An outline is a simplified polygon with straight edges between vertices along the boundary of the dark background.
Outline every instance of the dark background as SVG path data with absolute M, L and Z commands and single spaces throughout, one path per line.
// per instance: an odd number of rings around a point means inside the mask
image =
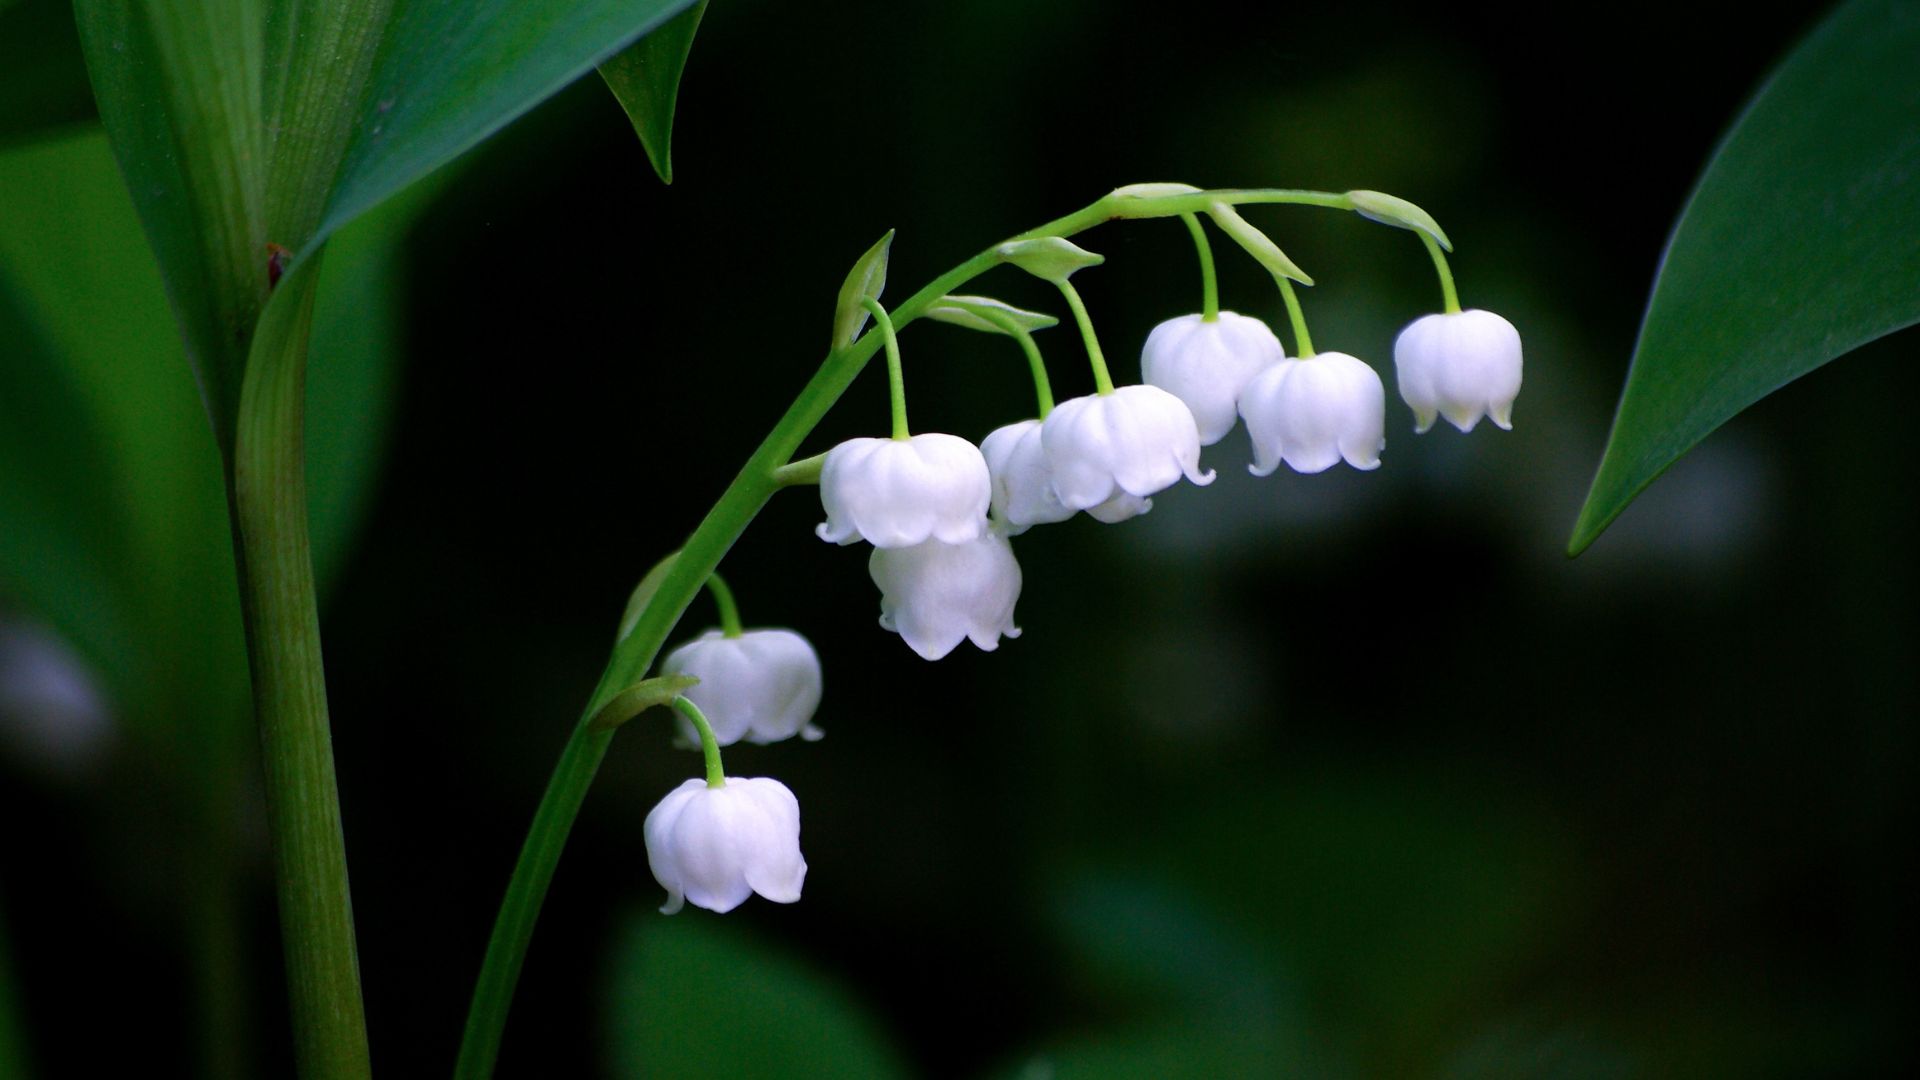
M 1240 430 L 1206 453 L 1218 484 L 1169 491 L 1147 517 L 1112 528 L 1081 519 L 1021 538 L 1020 640 L 927 664 L 879 628 L 863 551 L 819 543 L 810 491 L 779 496 L 724 564 L 749 623 L 799 628 L 826 663 L 825 742 L 729 750 L 730 773 L 780 776 L 802 801 L 810 875 L 802 903 L 660 918 L 639 829 L 648 808 L 698 766 L 652 714 L 616 741 L 553 888 L 508 1031 L 502 1075 L 592 1075 L 636 1019 L 610 993 L 632 938 L 712 923 L 839 986 L 919 1075 L 1065 1075 L 1805 1076 L 1889 1073 L 1912 1054 L 1913 636 L 1913 334 L 1877 344 L 1766 401 L 1681 462 L 1578 561 L 1562 549 L 1599 453 L 1664 237 L 1717 137 L 1822 5 L 1624 4 L 1568 10 L 1410 4 L 1309 8 L 1102 1 L 803 5 L 720 0 L 708 14 L 683 84 L 673 187 L 659 186 L 611 97 L 589 79 L 471 155 L 407 244 L 408 355 L 396 429 L 372 514 L 324 613 L 338 762 L 376 1066 L 387 1076 L 444 1074 L 499 895 L 552 761 L 603 660 L 629 587 L 692 527 L 819 359 L 845 267 L 891 227 L 893 299 L 983 246 L 1135 181 L 1387 190 L 1421 203 L 1450 231 L 1463 302 L 1502 312 L 1521 329 L 1529 361 L 1512 431 L 1413 433 L 1394 394 L 1382 469 L 1249 478 Z M 191 1060 L 178 950 L 116 895 L 125 882 L 69 850 L 98 843 L 86 793 L 7 779 L 7 815 L 38 822 L 6 913 L 33 1046 L 49 1076 Z M 1316 341 L 1389 369 L 1393 334 L 1439 302 L 1426 257 L 1409 235 L 1320 210 L 1251 212 L 1321 284 L 1304 297 Z M 1199 305 L 1191 246 L 1177 223 L 1148 221 L 1084 235 L 1109 263 L 1078 277 L 1120 379 L 1152 325 Z M 1032 411 L 1022 361 L 1010 344 L 929 323 L 903 335 L 915 427 L 975 437 Z M 288 1060 L 271 893 L 257 852 L 249 1051 L 266 1075 Z M 885 381 L 875 364 L 808 445 L 884 430 Z M 1284 322 L 1265 273 L 1220 242 L 1224 306 Z M 1061 397 L 1091 389 L 1077 342 L 1064 329 L 1042 335 Z M 1054 311 L 1045 287 L 1000 270 L 978 289 Z M 681 1036 L 727 1052 L 726 997 Z M 702 600 L 680 638 L 712 619 Z

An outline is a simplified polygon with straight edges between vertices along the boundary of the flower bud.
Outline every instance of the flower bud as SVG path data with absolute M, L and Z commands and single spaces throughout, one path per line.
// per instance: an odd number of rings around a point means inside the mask
M 1063 521 L 1076 513 L 1061 504 L 1053 488 L 1051 470 L 1048 466 L 1042 444 L 1042 423 L 1038 420 L 1025 420 L 996 429 L 983 440 L 980 447 L 988 465 L 992 482 L 991 511 L 994 521 L 1002 523 L 1007 536 L 1018 535 L 1033 525 Z
M 1416 432 L 1425 433 L 1441 414 L 1462 432 L 1470 432 L 1484 414 L 1502 429 L 1511 429 L 1511 408 L 1522 384 L 1522 348 L 1517 330 L 1503 317 L 1480 309 L 1424 316 L 1406 327 L 1396 339 L 1394 355 L 1400 394 L 1416 415 Z
M 728 778 L 723 787 L 711 787 L 702 779 L 689 779 L 669 794 L 646 816 L 644 833 L 649 865 L 657 881 L 666 889 L 669 898 L 660 910 L 667 915 L 678 912 L 686 901 L 719 913 L 730 911 L 754 892 L 774 902 L 791 903 L 799 899 L 807 868 L 799 848 L 800 821 L 797 800 L 786 786 L 772 778 Z
M 1215 474 L 1199 469 L 1200 440 L 1192 413 L 1180 399 L 1159 387 L 1134 384 L 1106 394 L 1089 395 L 1060 403 L 1042 424 L 1042 438 L 1056 493 L 1064 507 L 1076 510 L 1096 508 L 1123 494 L 1143 499 L 1178 482 L 1182 475 L 1197 485 L 1210 484 Z
M 1384 387 L 1376 372 L 1367 364 L 1347 354 L 1326 351 L 1307 359 L 1288 359 L 1256 376 L 1240 395 L 1239 408 L 1246 421 L 1256 459 L 1249 470 L 1260 477 L 1271 474 L 1282 460 L 1299 473 L 1321 473 L 1344 458 L 1354 468 L 1368 470 L 1378 467 L 1384 442 Z
M 871 577 L 882 592 L 880 626 L 898 633 L 913 650 L 927 660 L 937 660 L 947 655 L 965 638 L 984 651 L 994 651 L 1001 637 L 1014 638 L 1021 632 L 1013 624 L 1013 615 L 1023 579 L 1007 538 L 997 529 L 990 529 L 974 540 L 956 545 L 932 541 L 909 548 L 875 548 L 868 563 Z
M 688 675 L 702 680 L 684 692 L 707 719 L 721 747 L 743 740 L 762 745 L 798 735 L 811 742 L 823 734 L 810 723 L 822 697 L 823 683 L 821 666 L 815 650 L 804 637 L 788 629 L 752 629 L 733 639 L 714 629 L 668 653 L 660 668 L 663 675 Z M 697 747 L 699 739 L 691 723 L 681 716 L 679 724 L 684 742 Z
M 983 530 L 990 499 L 990 476 L 980 450 L 966 440 L 949 434 L 924 434 L 905 439 L 857 438 L 829 449 L 820 475 L 820 495 L 827 518 L 815 531 L 824 540 L 845 545 L 863 539 L 878 547 L 906 547 L 934 539 L 953 544 L 975 539 Z
M 1160 323 L 1149 335 L 1143 348 L 1141 366 L 1143 382 L 1165 389 L 1186 404 L 1194 416 L 1201 446 L 1214 445 L 1230 431 L 1236 421 L 1236 400 L 1240 392 L 1257 373 L 1285 358 L 1283 347 L 1271 329 L 1261 320 L 1221 310 L 1216 321 L 1206 322 L 1201 315 L 1187 315 Z

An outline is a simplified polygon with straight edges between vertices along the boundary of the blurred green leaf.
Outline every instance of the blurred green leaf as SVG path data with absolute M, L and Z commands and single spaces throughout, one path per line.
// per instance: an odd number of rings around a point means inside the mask
M 63 0 L 0 0 L 0 148 L 93 118 L 93 100 L 74 25 L 71 4 Z
M 56 510 L 71 517 L 56 525 L 100 547 L 115 554 L 117 591 L 141 662 L 102 665 L 120 703 L 135 719 L 169 711 L 173 703 L 194 702 L 197 718 L 231 717 L 246 695 L 219 458 L 150 254 L 104 138 L 97 133 L 44 142 L 0 156 L 0 252 L 0 263 L 38 318 L 53 367 L 40 370 L 41 396 L 64 380 L 77 398 L 68 441 L 40 441 L 33 456 L 0 458 L 0 472 L 24 475 L 83 472 L 92 476 L 99 500 Z M 79 610 L 51 599 L 42 614 L 65 629 Z M 28 561 L 7 569 L 24 578 L 46 573 L 47 563 Z
M 600 64 L 599 72 L 629 118 L 653 168 L 664 184 L 672 182 L 671 140 L 679 85 L 699 25 L 709 0 L 699 0 L 629 47 Z
M 865 1009 L 827 976 L 723 923 L 691 910 L 672 919 L 648 913 L 632 920 L 615 954 L 607 1024 L 611 1073 L 617 1077 L 688 1078 L 723 1076 L 733 1080 L 860 1077 L 867 1080 L 906 1075 L 906 1068 Z
M 1910 0 L 1851 0 L 1811 34 L 1769 80 L 1719 148 L 1679 220 L 1658 274 L 1611 436 L 1569 545 L 1574 554 L 1585 548 L 1655 477 L 1720 425 L 1775 389 L 1859 346 L 1920 320 L 1920 81 L 1911 72 L 1920 50 L 1920 4 Z
M 1227 1024 L 1205 1017 L 1185 1023 L 1137 1028 L 1064 1041 L 1033 1056 L 1001 1074 L 1004 1080 L 1218 1080 L 1233 1077 L 1284 1077 L 1299 1080 L 1344 1073 L 1332 1072 L 1276 1040 L 1271 1032 L 1241 1024 Z
M 102 662 L 119 699 L 143 714 L 191 702 L 189 720 L 225 718 L 245 704 L 245 681 L 225 498 L 218 456 L 150 255 L 102 134 L 45 141 L 0 157 L 0 285 L 0 580 Z M 391 408 L 403 292 L 393 254 L 407 224 L 432 195 L 421 188 L 346 230 L 321 272 L 331 291 L 319 300 L 309 392 L 309 480 L 315 559 L 324 589 L 367 498 Z

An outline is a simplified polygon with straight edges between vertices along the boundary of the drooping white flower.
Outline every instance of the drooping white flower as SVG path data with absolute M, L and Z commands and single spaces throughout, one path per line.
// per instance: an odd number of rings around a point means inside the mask
M 1426 315 L 1406 327 L 1396 339 L 1394 355 L 1400 394 L 1416 415 L 1416 432 L 1425 433 L 1441 414 L 1462 432 L 1470 432 L 1482 416 L 1489 416 L 1501 429 L 1511 429 L 1511 408 L 1522 384 L 1522 348 L 1517 330 L 1505 318 L 1485 310 L 1469 310 L 1456 313 Z
M 661 667 L 663 675 L 688 675 L 702 680 L 684 693 L 706 716 L 720 746 L 743 740 L 760 745 L 798 736 L 811 742 L 823 733 L 810 723 L 822 697 L 823 681 L 821 664 L 812 645 L 798 633 L 785 629 L 750 629 L 733 638 L 713 629 L 669 652 Z M 683 742 L 694 747 L 699 743 L 692 724 L 682 716 L 678 720 Z
M 1121 495 L 1137 497 L 1141 513 L 1151 506 L 1145 498 L 1178 482 L 1182 475 L 1199 486 L 1213 482 L 1214 472 L 1199 469 L 1200 440 L 1192 413 L 1180 399 L 1158 386 L 1136 385 L 1061 402 L 1042 424 L 1042 439 L 1056 494 L 1065 508 L 1093 510 Z M 1129 507 L 1116 502 L 1106 508 L 1110 514 Z
M 1003 524 L 1007 535 L 1018 535 L 1033 525 L 1065 521 L 1076 512 L 1062 505 L 1053 489 L 1052 475 L 1043 452 L 1040 420 L 1025 420 L 995 429 L 979 445 L 990 472 L 992 519 Z
M 1198 314 L 1183 316 L 1160 323 L 1149 335 L 1143 348 L 1141 362 L 1143 382 L 1167 390 L 1187 405 L 1194 416 L 1202 447 L 1217 443 L 1234 427 L 1237 396 L 1252 378 L 1267 367 L 1285 358 L 1283 347 L 1273 331 L 1261 320 L 1222 310 L 1215 321 L 1207 322 Z
M 869 559 L 870 576 L 882 592 L 880 626 L 896 633 L 924 659 L 937 660 L 947 655 L 965 638 L 984 651 L 996 650 L 1000 637 L 1015 638 L 1021 633 L 1012 620 L 1022 583 L 1021 571 L 1006 537 L 995 527 L 973 540 L 958 545 L 932 541 L 908 548 L 876 548 Z
M 906 439 L 856 438 L 829 449 L 820 474 L 820 496 L 828 519 L 815 530 L 822 539 L 845 545 L 864 539 L 877 547 L 907 547 L 933 539 L 955 544 L 976 538 L 983 530 L 990 499 L 990 476 L 979 449 L 963 438 L 931 432 Z
M 755 893 L 780 904 L 798 901 L 807 868 L 799 848 L 800 821 L 797 800 L 786 786 L 772 778 L 727 778 L 724 787 L 711 787 L 702 779 L 689 779 L 666 796 L 645 818 L 644 833 L 650 869 L 669 895 L 661 910 L 664 914 L 678 913 L 685 901 L 724 914 Z
M 1344 458 L 1354 468 L 1368 470 L 1378 467 L 1384 442 L 1385 394 L 1383 384 L 1371 366 L 1345 353 L 1324 352 L 1307 359 L 1288 359 L 1256 376 L 1242 392 L 1238 407 L 1247 424 L 1255 459 L 1249 470 L 1260 477 L 1271 474 L 1283 460 L 1298 473 L 1321 473 Z

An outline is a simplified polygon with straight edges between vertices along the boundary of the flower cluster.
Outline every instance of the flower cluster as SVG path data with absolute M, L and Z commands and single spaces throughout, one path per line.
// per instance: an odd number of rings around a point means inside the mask
M 1140 384 L 1115 386 L 1071 274 L 1103 260 L 1056 235 L 1009 241 L 991 253 L 1059 287 L 1082 334 L 1098 391 L 1055 404 L 1033 333 L 1059 321 L 982 297 L 947 296 L 920 315 L 1017 338 L 1032 365 L 1039 415 L 993 429 L 979 445 L 950 433 L 909 433 L 896 328 L 876 297 L 884 277 L 885 241 L 870 252 L 843 289 L 836 344 L 850 347 L 869 316 L 886 349 L 893 413 L 892 438 L 853 438 L 785 471 L 814 465 L 825 519 L 815 532 L 829 544 L 870 544 L 869 573 L 880 592 L 880 624 L 928 661 L 945 657 L 967 639 L 986 652 L 1020 633 L 1013 619 L 1023 580 L 1010 538 L 1081 513 L 1111 525 L 1149 512 L 1155 495 L 1184 479 L 1203 487 L 1215 478 L 1200 456 L 1244 420 L 1252 450 L 1251 473 L 1267 477 L 1284 463 L 1298 473 L 1320 473 L 1343 461 L 1357 470 L 1377 469 L 1385 443 L 1386 387 L 1372 366 L 1346 352 L 1314 352 L 1291 280 L 1309 281 L 1276 247 L 1223 202 L 1204 212 L 1274 273 L 1294 331 L 1295 355 L 1257 318 L 1218 309 L 1211 254 L 1195 212 L 1181 211 L 1200 251 L 1206 310 L 1158 324 L 1142 345 Z M 755 892 L 778 903 L 797 900 L 804 877 L 797 799 L 776 779 L 727 779 L 719 763 L 721 746 L 821 737 L 812 720 L 822 696 L 821 666 L 810 643 L 790 629 L 741 630 L 730 594 L 716 576 L 710 579 L 724 624 L 669 653 L 662 674 L 699 681 L 675 701 L 683 741 L 706 751 L 707 779 L 686 781 L 653 810 L 646 823 L 649 864 L 670 896 L 664 912 L 693 904 L 726 912 Z M 1523 366 L 1518 332 L 1497 314 L 1458 308 L 1438 226 L 1418 208 L 1379 193 L 1352 192 L 1349 209 L 1420 232 L 1440 273 L 1447 311 L 1418 319 L 1400 334 L 1393 349 L 1399 391 L 1423 434 L 1441 415 L 1465 433 L 1484 416 L 1508 429 Z M 1115 192 L 1114 198 L 1176 198 L 1204 194 L 1181 185 L 1147 185 Z

